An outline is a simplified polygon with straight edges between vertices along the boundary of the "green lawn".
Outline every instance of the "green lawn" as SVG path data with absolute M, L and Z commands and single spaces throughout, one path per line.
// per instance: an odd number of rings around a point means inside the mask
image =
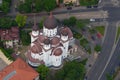
M 97 26 L 96 25 L 95 30 L 99 32 L 104 36 L 105 28 L 104 26 Z
M 120 35 L 120 28 L 119 26 L 117 30 L 116 41 L 117 41 Z

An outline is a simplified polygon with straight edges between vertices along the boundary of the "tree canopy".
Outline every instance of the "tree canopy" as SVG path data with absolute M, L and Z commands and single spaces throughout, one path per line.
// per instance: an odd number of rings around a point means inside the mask
M 49 12 L 55 8 L 56 8 L 57 4 L 56 6 L 56 0 L 44 0 L 43 3 L 44 3 L 44 7 L 45 11 Z
M 21 15 L 22 14 L 17 14 L 15 21 L 16 21 L 19 27 L 23 27 L 26 23 L 27 16 Z
M 0 18 L 0 28 L 10 28 L 12 25 L 12 19 L 9 17 L 2 17 L 4 18 Z
M 40 73 L 40 80 L 46 80 L 47 74 L 48 76 L 49 68 L 44 65 L 40 65 L 37 69 L 37 72 Z
M 0 6 L 0 10 L 4 12 L 5 14 L 9 12 L 10 8 L 10 6 L 11 0 L 3 0 L 1 5 Z
M 85 68 L 83 64 L 76 61 L 70 61 L 72 62 L 67 62 L 63 67 L 63 68 L 56 73 L 56 79 L 54 80 L 83 80 L 85 73 Z

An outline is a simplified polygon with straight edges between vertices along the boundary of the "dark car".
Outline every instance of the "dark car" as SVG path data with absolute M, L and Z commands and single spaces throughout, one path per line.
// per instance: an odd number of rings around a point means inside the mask
M 72 7 L 67 7 L 67 10 L 72 10 Z
M 99 6 L 96 5 L 94 6 L 93 7 L 93 8 L 97 8 Z
M 91 36 L 91 39 L 95 41 L 97 39 L 93 36 Z
M 87 8 L 92 8 L 92 6 L 87 6 Z

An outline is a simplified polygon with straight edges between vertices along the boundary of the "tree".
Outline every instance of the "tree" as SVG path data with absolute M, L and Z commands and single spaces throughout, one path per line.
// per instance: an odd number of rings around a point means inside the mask
M 1 10 L 5 13 L 8 13 L 9 9 L 9 2 L 3 1 L 1 6 Z
M 22 45 L 26 45 L 26 46 L 30 44 L 31 42 L 31 38 L 29 34 L 30 31 L 20 30 L 20 38 L 22 42 Z
M 54 9 L 55 9 L 57 5 L 56 4 L 56 0 L 43 0 L 44 7 L 45 11 L 49 12 Z
M 38 12 L 43 10 L 44 9 L 44 5 L 42 1 L 43 0 L 35 0 L 35 10 Z
M 85 25 L 82 21 L 78 20 L 76 22 L 76 26 L 81 29 L 82 29 L 86 26 Z
M 63 24 L 69 26 L 74 26 L 76 23 L 77 19 L 74 17 L 70 17 L 69 19 L 65 19 L 63 20 Z
M 58 71 L 55 75 L 56 75 L 56 79 L 54 80 L 83 80 L 85 72 L 85 68 L 83 64 L 76 61 L 70 61 L 72 62 L 67 62 L 63 67 L 62 69 Z
M 37 72 L 40 73 L 40 80 L 46 80 L 47 74 L 48 76 L 49 68 L 44 65 L 40 65 L 37 69 Z
M 27 16 L 21 15 L 22 14 L 17 14 L 15 21 L 16 21 L 19 27 L 23 27 L 26 23 Z
M 77 19 L 74 17 L 70 17 L 69 20 L 69 24 L 70 26 L 74 26 L 76 23 Z
M 9 17 L 2 17 L 4 18 L 0 18 L 0 28 L 11 28 L 12 22 L 11 18 Z
M 113 76 L 109 74 L 106 75 L 107 80 L 114 80 Z

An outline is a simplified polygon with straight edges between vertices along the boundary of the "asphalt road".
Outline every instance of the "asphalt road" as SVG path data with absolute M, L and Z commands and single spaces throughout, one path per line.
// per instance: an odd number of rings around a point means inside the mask
M 107 20 L 110 22 L 119 21 L 120 19 L 120 7 L 104 7 L 103 10 L 108 11 L 109 15 L 109 18 Z
M 87 79 L 88 80 L 98 80 L 98 79 L 102 72 L 106 64 L 112 50 L 112 45 L 113 47 L 115 37 L 116 29 L 115 25 L 117 24 L 111 22 L 111 24 L 110 22 L 107 28 L 106 36 L 102 46 L 102 50 L 98 57 L 98 58 L 92 68 L 88 74 Z
M 113 54 L 111 59 L 108 65 L 103 74 L 101 78 L 101 80 L 108 80 L 106 78 L 106 74 L 108 74 L 113 75 L 115 71 L 119 66 L 120 68 L 120 38 Z

